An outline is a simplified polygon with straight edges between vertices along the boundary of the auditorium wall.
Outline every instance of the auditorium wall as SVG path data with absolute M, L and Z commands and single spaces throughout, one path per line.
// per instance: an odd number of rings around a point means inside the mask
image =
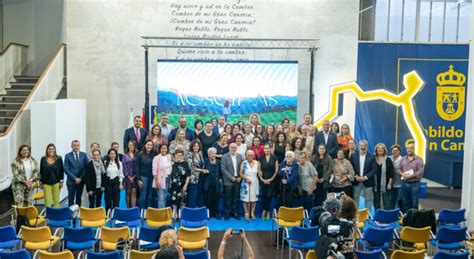
M 139 115 L 144 102 L 144 53 L 140 36 L 202 37 L 283 38 L 292 39 L 315 38 L 320 39 L 319 46 L 315 56 L 314 82 L 315 104 L 315 117 L 319 117 L 328 110 L 329 85 L 355 80 L 356 70 L 359 1 L 347 0 L 306 0 L 292 1 L 276 0 L 272 1 L 256 0 L 187 1 L 171 0 L 156 1 L 144 0 L 104 0 L 100 1 L 78 0 L 67 2 L 68 68 L 68 98 L 83 98 L 87 100 L 87 142 L 98 141 L 103 144 L 122 139 L 123 131 L 128 125 L 131 107 Z M 309 51 L 247 51 L 213 52 L 189 52 L 183 49 L 172 49 L 162 50 L 152 49 L 149 56 L 150 74 L 150 104 L 156 104 L 156 60 L 160 58 L 176 59 L 194 59 L 198 58 L 244 60 L 298 60 L 300 64 L 298 98 L 298 120 L 301 121 L 304 113 L 309 111 L 309 71 L 310 66 Z M 344 96 L 344 120 L 353 125 L 354 111 L 347 107 L 355 107 L 355 99 L 349 96 Z

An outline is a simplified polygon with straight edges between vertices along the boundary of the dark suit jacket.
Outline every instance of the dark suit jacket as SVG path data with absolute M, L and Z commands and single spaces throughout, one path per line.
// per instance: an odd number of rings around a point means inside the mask
M 137 142 L 137 148 L 140 152 L 145 142 L 148 133 L 145 129 L 141 128 L 139 128 L 140 134 L 140 142 L 138 142 L 135 133 L 135 128 L 133 127 L 126 129 L 124 133 L 124 139 L 123 143 L 124 151 L 129 141 L 132 140 L 136 142 Z
M 375 183 L 374 178 L 377 170 L 377 166 L 375 158 L 373 155 L 367 153 L 365 159 L 363 176 L 367 177 L 367 180 L 363 182 L 365 187 L 374 187 Z M 352 154 L 350 161 L 354 169 L 355 173 L 356 176 L 360 176 L 360 156 L 359 152 L 357 152 Z
M 212 130 L 214 130 L 212 131 L 218 135 L 220 134 L 219 131 L 219 127 L 217 124 L 216 126 L 213 126 Z
M 223 184 L 226 186 L 230 186 L 233 184 L 232 179 L 233 179 L 235 170 L 237 171 L 237 177 L 240 177 L 240 164 L 242 163 L 243 159 L 241 155 L 237 153 L 236 162 L 237 168 L 234 168 L 232 160 L 230 153 L 227 153 L 221 157 L 221 167 L 223 178 Z
M 82 176 L 82 180 L 86 187 L 87 192 L 94 191 L 95 193 L 96 189 L 96 174 L 95 169 L 93 163 L 93 161 L 91 161 L 86 165 L 84 175 Z M 101 187 L 105 187 L 105 183 L 106 179 L 105 178 L 105 174 L 101 174 Z
M 185 139 L 189 140 L 190 141 L 194 140 L 195 136 L 195 135 L 194 131 L 188 128 L 186 128 L 185 131 Z M 175 141 L 177 130 L 178 132 L 179 127 L 177 127 L 172 130 L 168 137 L 168 143 L 171 143 L 174 139 Z
M 339 146 L 338 147 L 337 135 L 331 131 L 329 131 L 329 134 L 327 143 L 325 143 L 325 140 L 323 131 L 319 131 L 316 135 L 314 141 L 313 154 L 317 154 L 318 150 L 318 146 L 321 144 L 325 144 L 327 153 L 328 154 L 333 158 L 337 157 L 336 156 L 337 150 Z
M 74 185 L 75 183 L 75 178 L 82 178 L 84 171 L 86 166 L 89 161 L 88 155 L 84 152 L 79 152 L 79 156 L 77 162 L 72 151 L 65 155 L 64 166 L 64 172 L 66 173 L 67 177 L 67 185 Z

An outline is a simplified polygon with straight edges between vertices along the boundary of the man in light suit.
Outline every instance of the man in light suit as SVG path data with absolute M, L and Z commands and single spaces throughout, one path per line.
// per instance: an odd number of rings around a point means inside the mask
M 81 207 L 81 199 L 84 187 L 81 179 L 84 173 L 85 168 L 89 161 L 88 155 L 84 152 L 80 151 L 80 142 L 77 140 L 73 140 L 71 144 L 72 151 L 66 154 L 64 162 L 64 171 L 67 176 L 67 183 L 68 197 L 68 207 L 76 204 Z
M 330 124 L 328 120 L 324 120 L 322 126 L 323 129 L 317 133 L 314 139 L 313 154 L 317 153 L 320 144 L 324 144 L 326 147 L 327 153 L 333 158 L 337 157 L 336 156 L 337 151 L 338 147 L 337 136 L 334 132 L 330 131 Z
M 158 125 L 160 125 L 162 134 L 163 134 L 167 139 L 173 129 L 173 126 L 169 124 L 168 123 L 168 115 L 166 113 L 162 113 L 161 116 L 161 120 L 160 118 L 161 123 Z
M 180 117 L 179 120 L 179 127 L 173 129 L 170 133 L 168 137 L 168 143 L 170 143 L 175 140 L 177 132 L 180 128 L 185 129 L 185 139 L 189 140 L 190 141 L 194 140 L 195 137 L 194 130 L 187 128 L 186 122 L 186 118 L 184 117 Z
M 131 140 L 135 141 L 137 144 L 137 148 L 140 152 L 145 142 L 146 138 L 148 134 L 147 130 L 141 128 L 142 123 L 142 119 L 141 116 L 135 116 L 134 119 L 134 126 L 125 130 L 124 135 L 124 139 L 123 143 L 124 149 L 128 146 L 128 142 Z
M 350 161 L 354 169 L 355 173 L 355 178 L 353 184 L 353 189 L 354 199 L 358 209 L 359 207 L 359 199 L 362 192 L 365 199 L 365 207 L 370 211 L 374 198 L 373 194 L 373 190 L 375 183 L 375 177 L 377 166 L 375 157 L 367 152 L 368 142 L 365 140 L 361 140 L 359 143 L 359 152 L 353 153 L 350 158 Z
M 222 156 L 221 161 L 221 168 L 223 176 L 223 181 L 225 197 L 225 219 L 228 220 L 231 216 L 239 220 L 240 218 L 239 213 L 240 191 L 241 178 L 240 175 L 240 164 L 242 163 L 243 159 L 241 155 L 237 153 L 237 146 L 234 142 L 229 145 L 229 150 L 230 152 Z

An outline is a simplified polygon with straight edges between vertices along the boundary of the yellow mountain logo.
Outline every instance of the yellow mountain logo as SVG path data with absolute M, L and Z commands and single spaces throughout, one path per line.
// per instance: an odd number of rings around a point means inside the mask
M 452 121 L 458 119 L 464 113 L 465 107 L 465 89 L 464 84 L 466 80 L 465 74 L 454 72 L 453 65 L 449 65 L 449 71 L 438 74 L 436 79 L 439 85 L 437 87 L 436 104 L 436 108 L 439 116 L 443 119 L 447 121 Z

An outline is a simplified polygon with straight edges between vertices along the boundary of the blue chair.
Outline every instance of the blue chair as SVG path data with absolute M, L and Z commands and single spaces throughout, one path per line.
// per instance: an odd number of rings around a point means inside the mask
M 305 218 L 303 223 L 305 227 L 310 227 L 311 225 L 311 220 L 314 215 L 316 211 L 316 207 L 312 207 L 310 211 L 308 216 Z
M 135 208 L 115 208 L 112 212 L 112 222 L 114 227 L 118 227 L 127 226 L 130 228 L 134 228 L 140 226 L 142 221 L 141 219 L 141 215 L 140 211 L 138 207 L 133 207 Z
M 78 258 L 93 259 L 122 259 L 122 257 L 119 251 L 116 251 L 104 253 L 99 253 L 91 251 L 87 251 L 85 257 L 82 257 L 83 252 L 81 252 L 78 256 Z
M 95 238 L 93 229 L 90 227 L 76 228 L 68 227 L 64 227 L 64 231 L 62 239 L 63 245 L 63 250 L 66 249 L 73 251 L 76 250 L 92 250 L 97 240 Z
M 159 244 L 158 242 L 160 237 L 159 234 L 159 229 L 142 226 L 138 230 L 137 238 L 138 246 L 138 250 L 144 249 L 145 250 L 154 250 L 159 249 Z
M 469 257 L 469 252 L 465 251 L 460 252 L 456 253 L 450 253 L 442 251 L 439 251 L 434 255 L 433 259 L 468 259 Z
M 190 228 L 198 228 L 206 226 L 208 226 L 209 212 L 209 211 L 206 207 L 196 208 L 192 208 L 184 207 L 180 212 L 180 225 L 181 227 Z
M 184 255 L 185 259 L 211 259 L 209 250 L 200 250 L 202 251 L 194 252 L 184 252 Z
M 47 225 L 51 227 L 55 227 L 59 228 L 61 227 L 72 226 L 73 224 L 73 219 L 72 210 L 68 207 L 60 208 L 56 208 L 46 207 L 46 213 L 45 217 L 47 220 Z
M 439 214 L 438 217 L 438 223 L 439 227 L 447 225 L 454 227 L 462 227 L 462 223 L 466 222 L 465 215 L 465 209 L 454 210 L 446 209 L 442 209 Z
M 356 254 L 358 259 L 377 259 L 386 258 L 386 256 L 384 252 L 380 249 L 378 249 L 371 251 L 365 251 L 357 250 L 356 248 L 355 253 Z
M 21 243 L 20 239 L 17 239 L 17 237 L 16 232 L 14 227 L 10 225 L 0 227 L 0 249 L 13 249 L 17 246 L 16 245 Z
M 306 250 L 313 249 L 320 235 L 320 230 L 318 226 L 306 228 L 295 226 L 288 231 L 290 232 L 286 234 L 287 236 L 285 239 L 289 246 L 289 258 L 291 258 L 291 249 L 302 250 Z M 283 248 L 281 252 L 283 255 Z M 284 229 L 287 231 L 287 228 Z
M 381 227 L 377 228 L 369 226 L 364 232 L 363 239 L 358 239 L 358 244 L 367 250 L 373 250 L 380 249 L 384 250 L 387 249 L 391 246 L 393 239 L 394 227 Z
M 399 221 L 401 214 L 400 216 L 400 211 L 397 207 L 397 209 L 390 210 L 378 209 L 373 216 L 373 219 L 368 222 L 369 226 L 380 227 L 386 227 L 391 226 L 395 228 L 397 225 Z
M 431 245 L 438 248 L 438 249 L 454 251 L 464 248 L 463 242 L 467 239 L 467 227 L 458 228 L 458 227 L 452 228 L 454 227 L 446 227 L 446 226 L 438 229 L 435 240 L 430 240 Z
M 22 250 L 12 251 L 0 251 L 0 258 L 3 259 L 29 259 L 31 258 L 30 255 L 26 249 L 20 249 Z

